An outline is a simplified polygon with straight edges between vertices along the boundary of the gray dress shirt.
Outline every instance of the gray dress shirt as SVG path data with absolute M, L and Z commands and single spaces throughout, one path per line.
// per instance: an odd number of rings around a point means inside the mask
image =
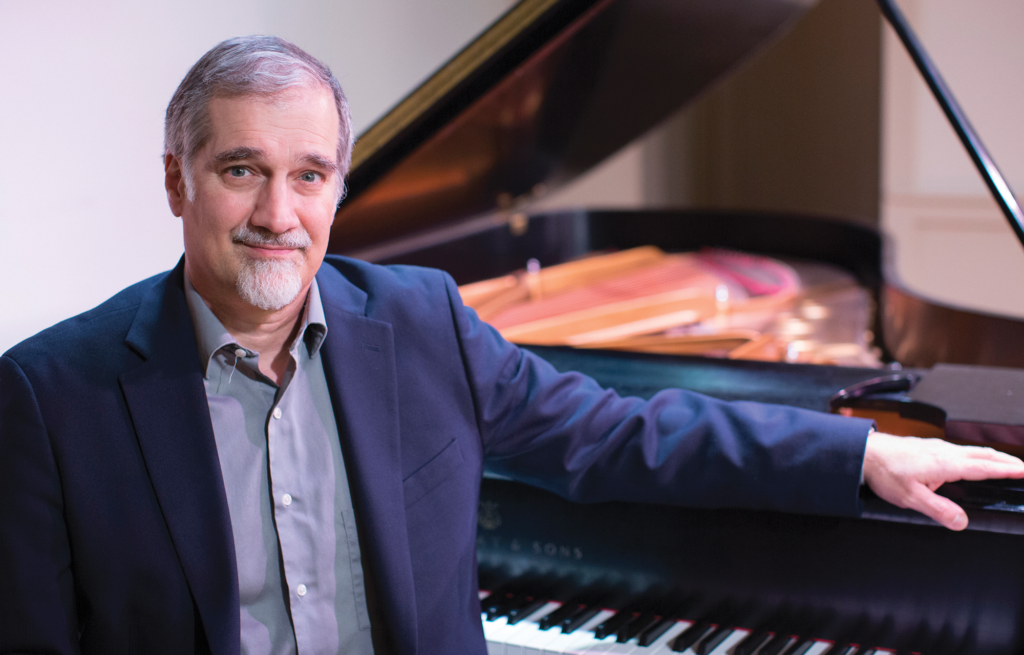
M 291 360 L 280 386 L 258 371 L 258 354 L 241 347 L 218 320 L 185 276 L 186 295 L 196 334 L 218 454 L 226 492 L 236 553 L 240 596 L 242 654 L 271 654 L 372 653 L 371 634 L 354 513 L 335 419 L 319 353 L 327 328 L 316 280 L 311 283 L 297 336 L 289 349 Z

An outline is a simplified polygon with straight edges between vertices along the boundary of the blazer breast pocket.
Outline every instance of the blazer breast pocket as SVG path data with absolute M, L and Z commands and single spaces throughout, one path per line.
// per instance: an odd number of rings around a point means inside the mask
M 419 468 L 404 479 L 403 486 L 405 501 L 405 507 L 409 508 L 454 474 L 461 468 L 463 461 L 463 456 L 457 440 L 453 439 L 433 457 Z

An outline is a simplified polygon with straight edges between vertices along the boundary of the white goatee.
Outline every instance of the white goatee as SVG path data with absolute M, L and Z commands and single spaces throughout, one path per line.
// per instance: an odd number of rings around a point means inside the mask
M 272 311 L 280 310 L 296 299 L 303 286 L 300 270 L 301 265 L 305 262 L 305 249 L 313 244 L 306 230 L 300 228 L 281 234 L 275 234 L 263 228 L 252 228 L 247 223 L 234 232 L 231 239 L 236 243 L 252 246 L 281 246 L 299 249 L 300 258 L 287 260 L 259 259 L 244 256 L 236 282 L 236 291 L 244 301 L 263 310 Z

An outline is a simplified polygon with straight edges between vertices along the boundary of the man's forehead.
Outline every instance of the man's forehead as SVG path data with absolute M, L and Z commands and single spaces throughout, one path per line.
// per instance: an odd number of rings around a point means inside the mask
M 340 121 L 332 94 L 324 87 L 294 87 L 271 95 L 216 96 L 210 100 L 208 111 L 210 131 L 205 145 L 214 150 L 214 156 L 221 160 L 251 159 L 267 156 L 266 150 L 260 147 L 260 140 L 269 138 L 293 144 L 311 155 L 328 155 L 334 159 L 340 128 Z

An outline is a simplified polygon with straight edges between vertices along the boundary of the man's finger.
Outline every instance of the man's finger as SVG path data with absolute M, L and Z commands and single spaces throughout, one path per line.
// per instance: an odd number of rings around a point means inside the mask
M 1004 452 L 999 451 L 989 447 L 975 446 L 963 446 L 962 451 L 967 457 L 979 459 L 983 459 L 1021 465 L 1024 468 L 1024 461 L 1014 456 Z
M 915 484 L 905 498 L 903 503 L 905 507 L 919 512 L 931 518 L 943 526 L 952 530 L 962 530 L 967 527 L 968 520 L 965 511 L 958 505 L 952 501 L 936 494 L 923 485 Z
M 983 480 L 993 478 L 1017 478 L 1024 477 L 1024 463 L 1017 459 L 1017 463 L 982 459 L 964 459 L 951 462 L 946 465 L 945 478 L 950 481 L 959 479 L 968 480 Z

